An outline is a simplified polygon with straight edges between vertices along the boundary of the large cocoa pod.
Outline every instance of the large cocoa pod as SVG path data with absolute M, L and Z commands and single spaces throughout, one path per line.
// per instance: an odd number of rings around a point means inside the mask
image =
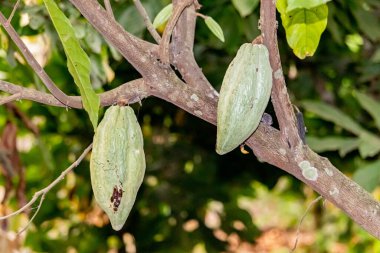
M 138 190 L 142 183 L 146 168 L 145 157 L 143 147 L 143 136 L 135 115 L 133 109 L 128 106 L 111 106 L 106 112 L 96 131 L 93 142 L 93 149 L 90 162 L 91 182 L 93 191 L 96 201 L 109 217 L 113 230 L 120 230 L 123 226 L 128 216 L 135 201 Z
M 224 77 L 219 98 L 217 112 L 217 137 L 216 152 L 221 155 L 231 151 L 243 142 L 255 131 L 259 124 L 270 97 L 272 85 L 272 71 L 269 60 L 269 54 L 267 49 L 264 45 L 247 43 L 242 45 L 238 51 L 236 56 L 230 64 Z

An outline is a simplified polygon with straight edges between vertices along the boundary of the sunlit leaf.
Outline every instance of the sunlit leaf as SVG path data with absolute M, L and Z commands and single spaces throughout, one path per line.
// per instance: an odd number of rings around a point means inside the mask
M 234 6 L 239 13 L 241 17 L 245 17 L 251 14 L 253 10 L 257 7 L 259 0 L 232 0 L 232 2 Z
M 380 130 L 380 102 L 375 101 L 373 98 L 365 94 L 360 92 L 356 92 L 355 94 L 357 99 L 360 104 L 373 118 L 378 129 Z
M 153 27 L 157 29 L 159 27 L 167 22 L 172 14 L 173 10 L 173 6 L 174 5 L 170 4 L 166 6 L 158 13 L 153 22 Z
M 358 135 L 359 135 L 366 131 L 350 117 L 346 114 L 336 108 L 321 102 L 315 101 L 303 101 L 302 106 L 308 111 L 312 112 L 323 119 L 332 122 L 341 127 L 349 131 Z
M 293 10 L 298 8 L 303 9 L 301 8 L 309 9 L 322 5 L 332 0 L 288 0 L 287 12 L 289 12 Z
M 98 119 L 98 114 L 100 103 L 99 97 L 94 91 L 91 85 L 90 76 L 90 67 L 91 69 L 90 59 L 81 47 L 77 39 L 73 28 L 70 22 L 53 0 L 44 0 L 45 5 L 53 22 L 55 28 L 63 45 L 64 50 L 67 57 L 67 63 L 68 69 L 80 91 L 83 103 L 83 106 L 89 115 L 90 119 L 95 130 L 96 130 Z
M 309 9 L 304 8 L 300 9 L 298 8 L 288 12 L 287 9 L 287 0 L 278 0 L 276 5 L 278 10 L 281 14 L 282 25 L 285 28 L 287 41 L 289 45 L 293 50 L 294 53 L 298 58 L 303 59 L 309 56 L 313 56 L 318 46 L 321 35 L 326 28 L 328 15 L 328 8 L 326 4 L 317 6 L 317 7 Z
M 219 40 L 223 42 L 225 41 L 223 31 L 219 24 L 211 17 L 207 16 L 204 20 L 207 26 L 210 30 Z
M 355 181 L 368 191 L 370 192 L 372 191 L 379 185 L 380 181 L 380 160 L 376 161 L 358 169 L 353 175 L 353 180 Z

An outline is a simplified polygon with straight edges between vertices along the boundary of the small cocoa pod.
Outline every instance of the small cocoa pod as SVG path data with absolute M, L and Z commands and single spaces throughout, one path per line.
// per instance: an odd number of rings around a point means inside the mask
M 112 106 L 106 110 L 105 114 L 96 131 L 93 142 L 93 148 L 90 163 L 91 182 L 94 195 L 96 201 L 109 217 L 113 230 L 120 230 L 123 226 L 130 212 L 135 201 L 138 190 L 142 183 L 146 168 L 145 157 L 143 147 L 143 139 L 142 132 L 132 108 L 128 106 Z
M 217 137 L 216 152 L 221 155 L 231 151 L 243 142 L 255 131 L 259 124 L 270 97 L 272 85 L 272 71 L 269 60 L 269 54 L 266 45 L 246 43 L 241 46 L 232 62 L 230 63 L 223 80 L 218 103 L 217 112 Z

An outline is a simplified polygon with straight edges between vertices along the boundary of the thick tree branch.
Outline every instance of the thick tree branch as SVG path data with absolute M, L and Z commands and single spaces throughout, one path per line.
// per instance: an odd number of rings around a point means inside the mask
M 274 107 L 282 136 L 283 141 L 287 142 L 293 149 L 299 147 L 302 143 L 298 135 L 298 130 L 292 105 L 289 98 L 283 73 L 277 40 L 277 28 L 278 24 L 276 18 L 276 10 L 275 1 L 262 0 L 261 2 L 259 26 L 261 30 L 261 34 L 263 39 L 263 42 L 269 50 L 270 57 L 270 61 L 273 71 L 273 84 L 271 100 Z
M 330 163 L 328 159 L 322 157 L 315 153 L 308 147 L 303 144 L 298 132 L 296 120 L 292 106 L 287 91 L 284 76 L 282 70 L 280 57 L 278 49 L 276 30 L 277 26 L 275 1 L 262 0 L 260 12 L 260 24 L 263 40 L 270 53 L 270 60 L 273 71 L 273 79 L 272 102 L 275 109 L 281 132 L 282 141 L 286 143 L 286 148 L 281 149 L 281 153 L 288 157 L 288 162 L 279 158 L 269 157 L 264 160 L 288 172 L 307 184 L 324 197 L 346 212 L 353 220 L 373 235 L 380 239 L 380 203 L 374 200 L 372 196 L 361 187 L 343 174 Z M 300 165 L 301 162 L 310 164 L 317 172 L 316 178 L 306 178 Z M 268 153 L 262 154 L 255 153 L 258 157 L 273 153 L 273 151 L 268 150 Z M 247 143 L 251 143 L 250 139 Z
M 269 48 L 271 65 L 274 71 L 274 86 L 272 94 L 272 99 L 280 126 L 281 132 L 265 124 L 261 124 L 255 132 L 246 142 L 252 149 L 258 158 L 284 170 L 293 175 L 310 186 L 324 197 L 332 202 L 343 210 L 356 222 L 373 235 L 380 239 L 380 204 L 373 199 L 365 190 L 344 175 L 338 170 L 325 158 L 319 156 L 302 143 L 298 135 L 294 114 L 287 92 L 281 66 L 280 58 L 278 53 L 276 33 L 275 1 L 262 1 L 261 12 L 261 25 L 264 44 Z M 106 14 L 105 10 L 95 1 L 75 0 L 70 0 L 98 31 L 117 48 L 128 61 L 144 76 L 145 84 L 137 88 L 135 95 L 140 94 L 138 88 L 143 88 L 143 94 L 159 97 L 185 110 L 194 115 L 216 125 L 217 96 L 211 97 L 200 89 L 183 83 L 170 68 L 161 68 L 156 60 L 157 54 L 157 46 L 142 41 L 130 35 Z M 314 168 L 316 172 L 315 176 L 307 178 L 303 175 L 303 170 L 300 166 L 300 162 L 307 163 Z M 190 84 L 202 81 L 204 86 L 209 85 L 207 81 L 196 75 L 192 76 L 188 75 L 185 80 Z M 126 87 L 120 86 L 120 93 L 128 92 Z M 188 67 L 184 64 L 182 72 L 186 73 Z M 132 98 L 131 94 L 125 98 Z
M 17 46 L 22 54 L 25 58 L 28 63 L 39 77 L 48 89 L 53 95 L 58 100 L 64 105 L 70 107 L 76 107 L 80 106 L 77 101 L 71 100 L 69 96 L 68 96 L 59 89 L 50 78 L 41 66 L 33 56 L 29 50 L 11 25 L 0 11 L 0 23 L 8 33 L 12 40 Z

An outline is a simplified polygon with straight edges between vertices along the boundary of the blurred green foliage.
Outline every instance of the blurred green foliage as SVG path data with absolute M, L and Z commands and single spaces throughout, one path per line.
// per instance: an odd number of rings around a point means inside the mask
M 147 173 L 133 210 L 124 228 L 117 233 L 112 230 L 105 216 L 94 203 L 90 183 L 88 157 L 58 185 L 49 192 L 38 214 L 24 235 L 22 246 L 36 252 L 148 252 L 232 252 L 242 249 L 270 252 L 286 252 L 292 247 L 298 223 L 308 205 L 317 196 L 310 189 L 277 168 L 260 162 L 252 155 L 244 155 L 238 150 L 220 157 L 214 151 L 216 131 L 214 127 L 159 99 L 149 98 L 134 107 L 144 133 Z M 331 122 L 306 106 L 302 101 L 313 100 L 320 105 L 338 109 L 343 114 L 348 115 L 365 132 L 379 139 L 378 119 L 357 99 L 357 91 L 379 102 L 380 94 L 380 2 L 376 0 L 351 1 L 338 0 L 327 3 L 329 10 L 327 28 L 313 57 L 300 61 L 287 44 L 284 29 L 279 24 L 278 32 L 280 52 L 289 92 L 293 103 L 303 110 L 309 135 L 318 138 L 337 138 L 348 143 L 359 136 L 344 126 Z M 39 135 L 32 134 L 20 120 L 4 107 L 0 107 L 0 131 L 9 120 L 18 126 L 18 144 L 22 163 L 25 169 L 26 198 L 30 199 L 35 192 L 46 186 L 74 161 L 92 140 L 92 126 L 84 111 L 51 107 L 24 100 L 14 103 L 39 129 Z M 210 33 L 203 21 L 197 21 L 195 48 L 196 59 L 210 82 L 219 90 L 225 70 L 241 44 L 253 40 L 259 33 L 258 27 L 259 11 L 256 1 L 246 1 L 253 10 L 245 12 L 230 0 L 215 1 L 202 0 L 201 14 L 213 17 L 223 28 L 225 44 Z M 297 252 L 380 252 L 380 244 L 332 205 L 318 203 L 308 214 L 301 227 L 300 240 Z M 57 1 L 75 29 L 76 34 L 91 61 L 91 81 L 96 92 L 103 92 L 140 76 L 92 27 L 68 1 Z M 42 45 L 38 50 L 46 61 L 45 69 L 57 85 L 68 95 L 79 94 L 68 72 L 63 51 L 45 8 L 40 1 L 35 5 L 21 4 L 12 21 L 15 29 L 31 43 L 42 39 Z M 379 154 L 365 155 L 355 148 L 342 153 L 339 145 L 318 150 L 347 175 L 354 175 L 380 199 L 379 181 L 366 179 L 379 174 Z M 15 46 L 2 28 L 0 34 L 0 79 L 46 92 L 42 83 L 20 57 Z M 153 41 L 131 1 L 111 1 L 116 18 L 124 28 L 137 36 Z M 142 2 L 151 19 L 170 1 L 147 0 Z M 23 227 L 28 219 L 26 215 L 20 215 L 9 220 L 3 227 L 16 231 Z M 12 210 L 19 208 L 16 195 L 13 189 L 5 206 Z M 8 17 L 14 5 L 14 1 L 1 1 L 0 10 Z M 0 176 L 0 187 L 4 190 L 5 178 Z M 30 218 L 35 210 L 37 202 L 30 211 Z M 273 110 L 268 107 L 268 113 L 274 115 Z

